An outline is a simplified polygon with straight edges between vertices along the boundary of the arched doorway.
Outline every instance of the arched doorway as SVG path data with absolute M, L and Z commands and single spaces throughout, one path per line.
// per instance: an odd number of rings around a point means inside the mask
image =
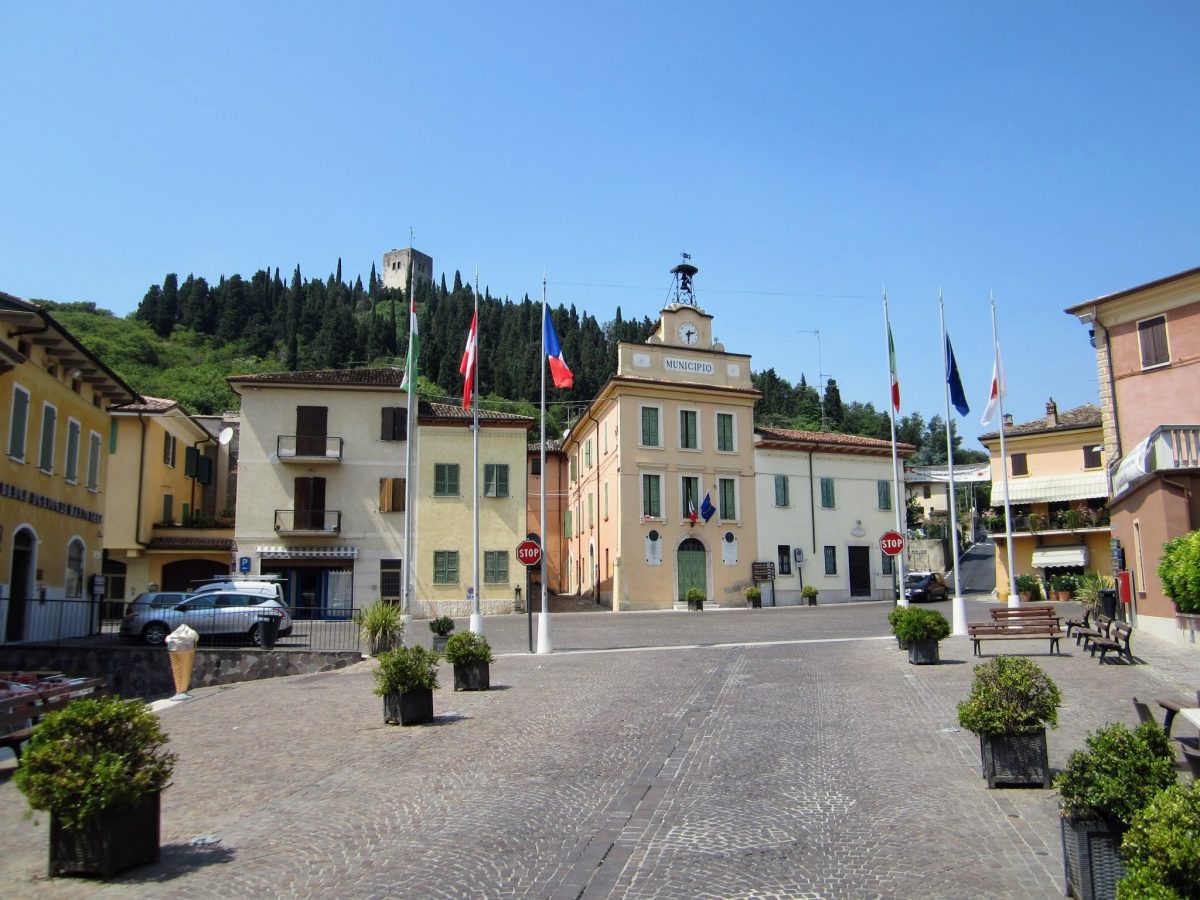
M 684 600 L 689 589 L 694 587 L 702 591 L 707 599 L 708 594 L 706 581 L 707 555 L 703 543 L 697 539 L 688 537 L 677 548 L 677 570 L 678 600 Z
M 33 532 L 27 528 L 21 528 L 14 535 L 11 567 L 9 580 L 10 588 L 10 596 L 5 626 L 5 640 L 10 641 L 19 641 L 24 639 L 27 601 L 32 598 L 34 587 L 34 574 L 36 538 Z

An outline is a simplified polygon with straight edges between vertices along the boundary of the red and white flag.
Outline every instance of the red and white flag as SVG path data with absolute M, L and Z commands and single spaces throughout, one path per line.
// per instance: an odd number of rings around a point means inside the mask
M 995 416 L 1001 400 L 1006 394 L 1006 388 L 998 343 L 995 347 L 994 367 L 988 403 L 981 419 L 981 425 L 987 425 L 991 423 Z
M 888 339 L 889 361 L 891 388 L 891 402 L 894 413 L 898 415 L 900 412 L 900 390 L 894 346 L 890 322 L 887 325 Z
M 476 309 L 473 317 L 464 352 L 460 365 L 460 372 L 464 377 L 464 384 L 462 405 L 464 409 L 470 408 L 472 392 L 475 382 L 477 367 L 478 313 Z

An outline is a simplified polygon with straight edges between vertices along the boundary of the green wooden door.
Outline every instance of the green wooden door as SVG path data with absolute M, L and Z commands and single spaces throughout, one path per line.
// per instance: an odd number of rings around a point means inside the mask
M 707 598 L 706 575 L 706 552 L 702 543 L 693 538 L 689 538 L 682 543 L 677 552 L 678 580 L 679 601 L 685 600 L 687 589 L 694 587 L 700 589 Z

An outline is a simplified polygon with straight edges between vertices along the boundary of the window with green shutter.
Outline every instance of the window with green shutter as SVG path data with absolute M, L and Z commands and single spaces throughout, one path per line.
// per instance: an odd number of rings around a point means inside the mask
M 891 484 L 886 480 L 877 480 L 878 506 L 880 510 L 889 510 L 892 508 L 891 497 Z
M 778 507 L 788 507 L 790 504 L 789 491 L 789 480 L 787 475 L 774 475 L 775 499 L 775 505 Z
M 719 504 L 719 515 L 722 520 L 732 521 L 737 519 L 736 493 L 736 479 L 721 478 L 718 482 Z
M 459 579 L 459 556 L 458 551 L 434 551 L 434 566 L 433 583 L 438 584 L 457 584 Z
M 729 413 L 718 413 L 716 417 L 717 431 L 717 450 L 723 452 L 734 452 L 734 415 Z
M 695 410 L 680 410 L 680 448 L 685 449 L 698 449 L 697 414 Z
M 834 479 L 823 477 L 820 479 L 821 501 L 822 508 L 830 509 L 835 507 L 835 498 Z
M 700 503 L 699 488 L 699 477 L 686 476 L 681 479 L 681 514 L 683 518 L 689 518 L 691 513 L 699 514 Z
M 14 386 L 12 397 L 12 410 L 10 422 L 8 455 L 17 460 L 24 461 L 25 455 L 29 402 L 29 393 L 19 386 Z M 113 419 L 114 427 L 117 421 Z
M 509 497 L 508 480 L 508 466 L 504 464 L 485 464 L 484 497 Z
M 642 446 L 656 447 L 660 446 L 659 409 L 655 407 L 641 407 L 641 442 Z
M 459 464 L 435 464 L 435 473 L 434 496 L 459 496 Z
M 661 518 L 661 476 L 654 474 L 643 474 L 642 482 L 643 515 L 652 518 Z
M 484 582 L 489 584 L 508 583 L 508 561 L 509 555 L 507 551 L 484 551 Z

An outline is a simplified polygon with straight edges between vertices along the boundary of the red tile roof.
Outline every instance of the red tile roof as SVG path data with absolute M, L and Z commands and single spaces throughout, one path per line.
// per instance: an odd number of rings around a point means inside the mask
M 111 411 L 117 413 L 129 412 L 136 413 L 165 413 L 179 406 L 178 402 L 170 399 L 152 397 L 143 395 L 142 402 L 130 403 L 112 407 Z
M 1004 426 L 1005 436 L 1024 435 L 1102 427 L 1102 414 L 1098 406 L 1088 403 L 1057 414 L 1058 424 L 1048 424 L 1045 416 L 1025 423 Z M 998 440 L 1000 435 L 998 430 L 978 436 L 980 441 Z
M 231 385 L 244 384 L 316 386 L 322 385 L 337 386 L 362 386 L 399 388 L 404 376 L 403 368 L 395 367 L 366 368 L 267 373 L 229 376 L 227 380 Z
M 817 432 L 778 428 L 756 427 L 754 432 L 761 437 L 764 444 L 789 445 L 813 445 L 817 447 L 838 448 L 891 452 L 892 442 L 855 435 L 830 432 Z M 897 442 L 897 448 L 899 455 L 910 455 L 916 452 L 916 447 L 910 444 Z

